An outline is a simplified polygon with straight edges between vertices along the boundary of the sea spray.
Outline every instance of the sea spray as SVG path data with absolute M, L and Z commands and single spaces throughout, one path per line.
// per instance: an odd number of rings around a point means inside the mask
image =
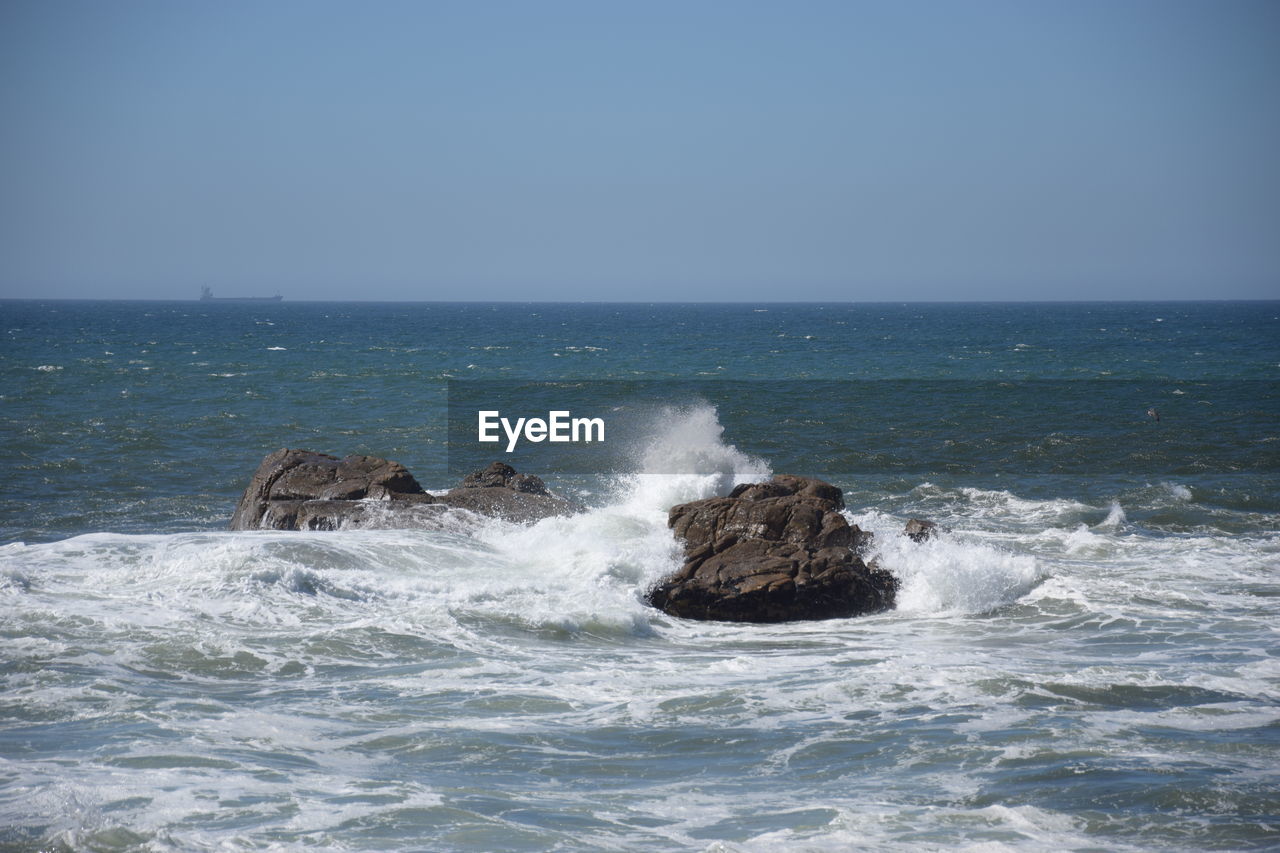
M 1162 306 L 1154 325 L 1150 306 L 1094 305 L 730 305 L 331 305 L 301 302 L 274 307 L 271 328 L 254 309 L 191 304 L 11 301 L 5 306 L 10 348 L 0 359 L 12 482 L 0 509 L 0 715 L 0 849 L 153 850 L 806 850 L 955 848 L 1177 850 L 1274 848 L 1280 721 L 1275 626 L 1280 621 L 1275 310 L 1225 303 Z M 449 375 L 659 381 L 711 372 L 773 383 L 763 392 L 715 402 L 725 430 L 683 478 L 643 464 L 643 449 L 691 425 L 654 423 L 633 459 L 571 471 L 529 468 L 600 515 L 527 529 L 474 520 L 446 531 L 225 532 L 231 509 L 261 455 L 284 445 L 396 458 L 436 489 L 473 470 L 444 472 L 441 384 Z M 640 602 L 645 581 L 680 556 L 665 524 L 668 507 L 767 476 L 767 470 L 821 476 L 844 488 L 854 518 L 881 536 L 882 560 L 916 577 L 931 603 L 867 617 L 773 626 L 669 619 Z M 1009 558 L 984 595 L 969 599 L 934 575 Z M 933 552 L 899 535 L 908 517 L 928 517 L 952 529 Z M 973 427 L 1000 429 L 1034 453 L 1000 457 Z M 1038 377 L 1059 380 L 1012 408 L 1002 384 Z M 814 393 L 809 378 L 866 380 L 849 394 Z M 1022 593 L 1022 558 L 1032 559 L 1041 578 Z M 1119 528 L 1099 527 L 1114 500 L 1126 513 Z M 551 357 L 608 338 L 608 351 Z M 730 458 L 764 456 L 763 468 Z M 146 347 L 147 365 L 125 363 Z
M 509 562 L 510 570 L 526 577 L 538 594 L 512 606 L 534 621 L 545 620 L 571 627 L 602 621 L 620 622 L 639 630 L 655 612 L 636 609 L 641 592 L 679 566 L 682 547 L 667 528 L 668 509 L 676 504 L 727 493 L 735 484 L 769 478 L 768 465 L 726 444 L 713 406 L 702 404 L 664 410 L 654 422 L 655 431 L 637 454 L 641 468 L 616 479 L 603 505 L 578 514 L 548 519 L 525 528 L 492 521 L 481 526 L 480 539 Z
M 897 610 L 903 614 L 932 615 L 985 613 L 1015 601 L 1031 590 L 1045 575 L 1032 555 L 1013 553 L 998 546 L 956 533 L 939 533 L 919 543 L 902 534 L 902 520 L 876 511 L 862 513 L 847 512 L 850 521 L 875 534 L 869 556 L 898 578 L 901 585 L 897 599 Z
M 1124 509 L 1118 501 L 1112 501 L 1108 508 L 1106 517 L 1096 525 L 1096 528 L 1101 530 L 1118 531 L 1127 523 L 1127 516 Z
M 680 407 L 666 407 L 654 413 L 652 427 L 645 441 L 636 451 L 637 471 L 619 478 L 618 487 L 623 494 L 622 502 L 632 506 L 665 512 L 676 504 L 727 494 L 739 483 L 767 480 L 772 474 L 767 462 L 747 454 L 723 440 L 724 427 L 719 422 L 716 408 L 706 402 Z

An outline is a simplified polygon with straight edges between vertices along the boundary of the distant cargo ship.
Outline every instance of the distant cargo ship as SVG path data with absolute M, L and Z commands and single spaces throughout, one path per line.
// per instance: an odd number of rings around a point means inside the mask
M 243 302 L 277 302 L 282 301 L 283 297 L 278 295 L 267 297 L 215 297 L 210 287 L 204 286 L 199 301 Z

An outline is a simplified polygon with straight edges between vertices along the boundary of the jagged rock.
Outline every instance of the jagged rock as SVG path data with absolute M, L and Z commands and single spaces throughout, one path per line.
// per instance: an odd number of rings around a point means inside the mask
M 487 469 L 468 476 L 461 485 L 442 496 L 429 495 L 400 463 L 370 456 L 337 457 L 305 450 L 283 449 L 266 456 L 251 479 L 232 517 L 231 530 L 325 530 L 379 528 L 439 528 L 448 509 L 459 508 L 523 523 L 571 511 L 573 505 L 549 492 L 540 478 L 519 474 L 505 464 L 496 462 Z
M 449 507 L 428 494 L 403 496 L 389 501 L 354 500 L 271 500 L 258 527 L 253 529 L 329 531 L 343 529 L 440 529 L 448 526 L 446 517 Z
M 892 608 L 898 583 L 891 574 L 864 562 L 857 553 L 868 545 L 871 535 L 848 523 L 839 510 L 844 507 L 841 489 L 820 480 L 781 474 L 768 483 L 737 485 L 727 497 L 712 498 L 672 507 L 667 523 L 685 544 L 685 565 L 647 593 L 649 603 L 671 615 L 695 619 L 752 622 L 771 622 L 848 617 Z
M 311 529 L 296 526 L 302 503 L 319 501 L 349 504 L 365 499 L 389 500 L 398 495 L 416 495 L 430 498 L 409 472 L 401 464 L 376 457 L 354 455 L 341 459 L 330 455 L 295 449 L 281 449 L 265 457 L 250 481 L 232 517 L 231 530 L 274 529 Z
M 496 460 L 483 470 L 467 475 L 461 482 L 459 488 L 489 488 L 496 487 L 507 488 L 524 493 L 551 496 L 550 492 L 540 478 L 533 475 L 521 474 L 509 465 Z
M 916 542 L 920 543 L 938 537 L 940 529 L 935 522 L 911 517 L 904 528 L 904 535 Z
M 486 469 L 466 476 L 460 485 L 437 499 L 442 503 L 515 522 L 529 522 L 573 511 L 574 507 L 567 501 L 552 494 L 541 479 L 532 475 L 520 474 L 507 464 L 494 461 Z

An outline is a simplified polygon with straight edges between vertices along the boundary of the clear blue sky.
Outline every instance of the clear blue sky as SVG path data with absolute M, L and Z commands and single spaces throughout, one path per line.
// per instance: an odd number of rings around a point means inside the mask
M 194 298 L 206 282 L 222 295 L 283 294 L 289 299 L 831 300 L 1280 298 L 1280 3 L 1275 0 L 913 0 L 754 3 L 705 0 L 456 2 L 5 0 L 0 5 L 0 297 Z

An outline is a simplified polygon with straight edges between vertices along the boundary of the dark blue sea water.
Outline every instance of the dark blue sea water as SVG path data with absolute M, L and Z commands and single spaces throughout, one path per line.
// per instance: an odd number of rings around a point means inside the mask
M 1255 849 L 1280 847 L 1280 303 L 679 305 L 102 302 L 0 301 L 0 433 L 10 476 L 0 498 L 0 850 L 434 850 Z M 844 488 L 851 520 L 878 533 L 878 560 L 903 581 L 899 609 L 870 618 L 774 626 L 682 622 L 645 607 L 641 593 L 679 561 L 665 522 L 667 507 L 774 473 L 818 475 Z M 583 512 L 526 527 L 462 518 L 448 531 L 225 532 L 235 502 L 261 457 L 282 446 L 399 459 L 431 490 L 503 452 L 469 443 L 449 417 L 491 397 L 522 415 L 562 407 L 605 414 L 610 439 L 595 447 L 528 448 L 510 459 L 582 505 Z M 951 535 L 919 546 L 896 534 L 911 515 L 944 523 Z

